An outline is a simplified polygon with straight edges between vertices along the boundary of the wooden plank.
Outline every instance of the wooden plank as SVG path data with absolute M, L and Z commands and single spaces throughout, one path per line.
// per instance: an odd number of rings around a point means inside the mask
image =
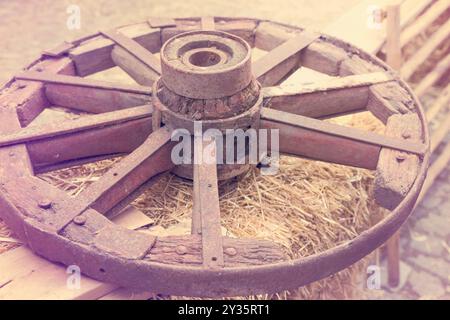
M 404 79 L 409 79 L 414 73 L 429 57 L 449 36 L 450 32 L 450 20 L 447 20 L 447 22 L 441 26 L 417 52 L 405 63 L 401 70 L 401 74 Z
M 438 18 L 442 14 L 450 7 L 450 0 L 439 0 L 432 4 L 430 8 L 429 8 L 412 23 L 407 27 L 405 29 L 401 35 L 401 47 L 403 47 L 420 34 Z
M 82 299 L 96 299 L 120 289 L 115 285 L 100 282 L 84 276 L 81 279 L 81 285 L 79 289 L 70 289 L 67 285 L 69 275 L 66 271 L 66 268 L 48 261 L 34 254 L 27 247 L 23 246 L 0 255 L 0 268 L 2 271 L 0 274 L 0 299 L 59 299 L 63 300 Z M 117 224 L 130 229 L 136 229 L 154 222 L 142 213 L 131 206 L 124 213 L 113 220 Z
M 420 160 L 418 156 L 414 154 L 402 152 L 395 150 L 383 148 L 381 151 L 377 167 L 375 182 L 375 198 L 378 204 L 385 208 L 392 210 L 399 204 L 408 193 L 417 176 L 420 164 Z M 406 114 L 404 115 L 394 115 L 390 117 L 387 123 L 385 134 L 396 139 L 402 139 L 407 143 L 420 143 L 421 137 L 421 125 L 419 117 L 415 114 Z
M 335 78 L 325 79 L 313 82 L 303 83 L 292 85 L 284 85 L 276 87 L 266 87 L 262 89 L 265 101 L 264 105 L 270 108 L 310 117 L 319 118 L 333 116 L 337 116 L 351 112 L 362 111 L 366 109 L 369 93 L 369 85 L 386 82 L 392 80 L 391 76 L 382 72 Z
M 402 54 L 402 50 L 400 44 L 401 29 L 400 20 L 400 1 L 393 1 L 392 3 L 388 4 L 386 9 L 387 19 L 387 24 L 386 29 L 387 34 L 386 47 L 386 62 L 395 70 L 399 71 L 403 63 Z M 386 242 L 387 252 L 387 260 L 388 282 L 391 287 L 398 287 L 400 280 L 400 249 L 399 245 L 400 237 L 400 232 L 398 231 Z
M 114 46 L 114 42 L 101 35 L 83 42 L 77 47 L 71 50 L 69 55 L 74 62 L 79 76 L 86 76 L 113 67 L 114 63 L 111 57 L 111 52 Z M 118 30 L 126 36 L 132 38 L 151 52 L 155 53 L 159 51 L 161 47 L 160 28 L 151 28 L 148 23 L 140 23 L 119 28 Z
M 445 58 L 440 61 L 433 70 L 426 75 L 414 89 L 415 93 L 420 97 L 424 95 L 429 88 L 441 79 L 446 72 L 450 69 L 450 54 L 448 54 Z
M 153 108 L 149 105 L 138 107 L 95 115 L 86 116 L 72 120 L 67 120 L 50 124 L 36 125 L 31 125 L 23 129 L 4 135 L 0 135 L 0 147 L 29 142 L 62 135 L 113 125 L 115 125 L 134 120 L 151 117 Z
M 197 204 L 194 209 L 193 218 L 201 221 L 202 251 L 203 265 L 208 268 L 219 268 L 224 266 L 223 246 L 222 239 L 220 215 L 216 155 L 216 141 L 213 139 L 209 141 L 204 140 L 203 135 L 194 135 L 194 166 L 196 166 L 194 181 L 194 200 Z

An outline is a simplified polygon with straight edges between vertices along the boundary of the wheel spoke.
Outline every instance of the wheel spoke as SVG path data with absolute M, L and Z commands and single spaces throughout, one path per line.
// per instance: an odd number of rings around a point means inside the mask
M 208 268 L 223 267 L 224 263 L 223 252 L 223 243 L 221 231 L 218 186 L 216 156 L 216 145 L 215 140 L 208 141 L 204 140 L 202 136 L 195 136 L 194 139 L 194 203 L 192 225 L 193 232 L 197 233 L 201 232 L 202 237 L 203 259 L 203 265 Z
M 145 85 L 150 85 L 161 75 L 161 68 L 160 61 L 149 51 L 136 41 L 124 35 L 116 30 L 110 30 L 108 31 L 102 31 L 101 34 L 108 38 L 117 44 L 113 49 L 111 53 L 111 57 L 114 62 L 140 84 Z
M 172 147 L 171 134 L 167 128 L 160 128 L 159 130 L 151 134 L 143 144 L 112 168 L 97 182 L 86 189 L 79 197 L 86 207 L 90 207 L 104 214 L 118 204 L 132 192 L 153 177 L 167 171 L 173 167 L 173 163 L 170 156 Z
M 426 152 L 426 146 L 421 143 L 409 142 L 397 138 L 384 136 L 350 127 L 346 127 L 318 120 L 271 109 L 263 108 L 261 117 L 262 117 L 261 127 L 269 129 L 280 129 L 280 152 L 288 153 L 318 160 L 365 168 L 371 169 L 375 169 L 377 164 L 380 151 L 382 147 L 418 154 L 422 154 Z
M 391 81 L 393 80 L 391 76 L 383 72 L 375 72 L 366 74 L 335 78 L 331 78 L 319 81 L 304 83 L 297 85 L 290 85 L 262 88 L 265 101 L 264 105 L 271 108 L 314 118 L 321 118 L 333 116 L 337 116 L 354 112 L 365 111 L 369 94 L 368 89 L 370 85 Z
M 153 108 L 149 105 L 142 106 L 95 115 L 90 115 L 80 118 L 71 120 L 67 120 L 50 124 L 32 125 L 9 134 L 0 136 L 0 147 L 8 146 L 21 143 L 27 143 L 48 138 L 52 138 L 63 135 L 74 134 L 84 131 L 114 125 L 118 125 L 127 122 L 144 118 L 151 118 Z
M 45 83 L 45 92 L 48 100 L 54 105 L 71 108 L 92 113 L 101 113 L 146 104 L 150 101 L 152 87 L 134 85 L 126 85 L 71 76 L 42 72 L 28 71 L 18 74 L 15 78 L 21 80 L 39 81 Z
M 294 68 L 298 66 L 299 58 L 298 53 L 313 42 L 319 37 L 319 34 L 303 31 L 303 32 L 272 50 L 264 56 L 252 64 L 253 72 L 257 80 L 264 86 L 270 86 L 278 83 L 286 78 Z

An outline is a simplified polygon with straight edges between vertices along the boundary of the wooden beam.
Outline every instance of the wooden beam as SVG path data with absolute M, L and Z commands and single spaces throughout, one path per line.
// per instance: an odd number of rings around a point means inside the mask
M 402 54 L 400 43 L 401 28 L 400 21 L 400 1 L 398 0 L 386 6 L 387 19 L 386 32 L 387 30 L 386 51 L 386 61 L 389 66 L 398 71 L 399 71 L 403 63 Z

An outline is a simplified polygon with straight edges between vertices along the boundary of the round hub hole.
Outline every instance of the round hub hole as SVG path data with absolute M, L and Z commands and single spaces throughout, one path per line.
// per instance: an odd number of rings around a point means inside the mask
M 192 54 L 189 58 L 189 62 L 193 65 L 199 67 L 207 67 L 212 66 L 218 64 L 221 60 L 221 59 L 220 55 L 212 51 L 206 50 L 202 51 L 198 51 Z

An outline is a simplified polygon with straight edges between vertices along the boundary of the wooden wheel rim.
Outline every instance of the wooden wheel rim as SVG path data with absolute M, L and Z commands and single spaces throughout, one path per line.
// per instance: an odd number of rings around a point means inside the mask
M 7 164 L 3 159 L 20 158 L 23 154 L 38 158 L 32 151 L 49 141 L 31 143 L 26 151 L 24 143 L 4 144 L 0 151 L 2 163 L 0 208 L 2 217 L 21 239 L 36 253 L 48 259 L 69 265 L 74 264 L 79 265 L 83 273 L 99 280 L 110 282 L 123 286 L 170 294 L 200 296 L 229 296 L 273 292 L 302 286 L 332 274 L 359 260 L 387 240 L 409 216 L 423 184 L 429 159 L 428 145 L 429 141 L 427 125 L 418 100 L 403 81 L 396 79 L 396 83 L 407 91 L 413 102 L 414 112 L 420 120 L 421 130 L 421 141 L 426 150 L 420 156 L 420 163 L 415 180 L 406 196 L 387 217 L 352 240 L 324 252 L 303 258 L 252 266 L 212 266 L 171 264 L 151 260 L 152 251 L 158 250 L 158 254 L 165 255 L 163 243 L 170 243 L 170 254 L 180 250 L 179 245 L 189 246 L 193 243 L 201 243 L 201 236 L 155 238 L 146 234 L 136 234 L 113 225 L 96 210 L 104 210 L 102 198 L 96 198 L 83 209 L 83 204 L 70 205 L 71 199 L 41 182 L 30 177 L 25 166 L 17 166 L 10 160 Z M 42 67 L 56 73 L 76 74 L 83 76 L 89 73 L 86 69 L 77 67 L 76 71 L 68 67 L 67 61 L 74 58 L 77 47 L 100 36 L 95 35 L 89 39 L 84 39 L 64 46 L 62 50 L 49 52 L 27 68 L 43 74 Z M 193 18 L 177 20 L 174 28 L 173 23 L 161 24 L 157 35 L 163 38 L 169 34 L 210 26 L 210 20 Z M 23 82 L 27 84 L 26 90 L 40 91 L 44 86 L 29 74 L 18 76 L 7 84 L 2 92 L 2 96 L 17 98 Z M 392 72 L 384 63 L 346 43 L 330 37 L 321 36 L 319 42 L 336 46 L 382 69 Z M 35 116 L 24 111 L 23 105 L 12 103 L 3 108 L 1 118 L 5 121 L 17 122 L 16 112 L 23 125 Z M 238 19 L 216 18 L 216 27 L 245 38 L 246 32 L 233 29 Z M 135 53 L 150 71 L 157 71 L 151 59 Z M 170 164 L 144 174 L 154 177 L 169 169 Z M 170 151 L 170 146 L 163 149 L 155 148 L 154 157 L 160 159 L 164 153 Z M 273 23 L 276 27 L 293 32 L 300 32 L 299 28 Z M 20 193 L 29 195 L 30 203 L 16 203 Z M 234 240 L 224 239 L 223 249 L 238 245 Z M 152 91 L 147 87 L 133 88 L 136 95 Z M 159 132 L 159 139 L 166 141 L 168 135 L 162 127 Z M 246 18 L 246 23 L 260 27 L 262 22 Z M 120 239 L 133 250 L 124 250 L 124 245 L 113 240 Z M 148 120 L 148 114 L 143 113 L 136 121 Z M 50 203 L 43 201 L 43 195 L 48 198 L 57 195 L 57 200 L 50 199 Z M 37 97 L 38 105 L 45 105 L 45 98 Z M 113 43 L 108 45 L 109 51 L 114 51 L 118 45 Z M 111 65 L 109 60 L 100 66 L 105 69 Z M 47 95 L 54 94 L 48 85 L 45 90 Z M 71 212 L 66 212 L 59 217 L 64 208 L 71 208 Z M 58 86 L 58 81 L 43 81 Z M 264 73 L 262 82 L 268 79 Z M 17 190 L 21 183 L 24 188 Z M 76 231 L 83 227 L 84 232 Z

